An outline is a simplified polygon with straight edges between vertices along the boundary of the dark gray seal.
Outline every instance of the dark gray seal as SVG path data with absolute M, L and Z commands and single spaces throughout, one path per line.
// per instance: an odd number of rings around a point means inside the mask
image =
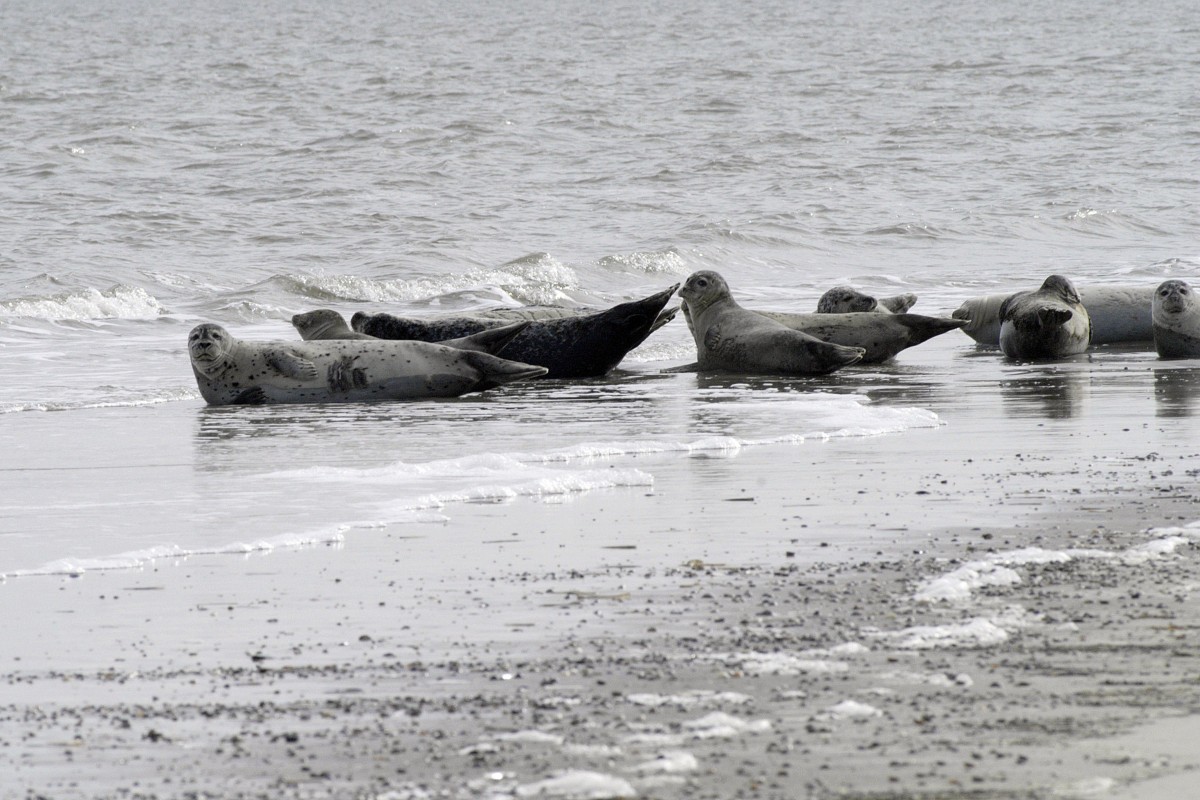
M 643 299 L 620 304 L 606 310 L 569 317 L 534 320 L 501 351 L 505 358 L 546 367 L 548 378 L 577 378 L 602 376 L 618 365 L 627 353 L 642 343 L 657 326 L 665 305 L 677 289 L 677 285 Z M 504 320 L 486 319 L 470 316 L 430 318 L 425 319 L 359 312 L 353 315 L 351 323 L 354 330 L 384 339 L 405 339 L 434 342 L 467 336 L 504 324 Z
M 693 334 L 697 351 L 697 365 L 700 369 L 748 373 L 759 372 L 794 375 L 822 375 L 858 362 L 863 358 L 864 349 L 828 343 L 743 308 L 733 299 L 727 283 L 720 274 L 713 271 L 698 271 L 689 276 L 679 293 L 684 301 L 683 310 Z
M 292 323 L 305 341 L 335 340 L 381 340 L 380 338 L 352 330 L 341 314 L 329 309 L 319 309 L 292 316 Z M 439 344 L 452 347 L 497 355 L 530 324 L 527 320 L 489 328 L 469 336 L 441 341 Z
M 543 375 L 545 368 L 509 361 L 488 354 L 421 342 L 335 340 L 315 342 L 255 342 L 237 339 L 217 324 L 200 324 L 191 331 L 188 342 L 189 356 L 201 395 L 211 405 L 292 403 L 352 402 L 457 396 Z
M 1156 351 L 1160 358 L 1191 358 L 1200 356 L 1200 301 L 1188 283 L 1182 280 L 1174 279 L 1161 283 L 1156 289 L 1152 310 L 1153 333 Z
M 1029 360 L 1056 359 L 1085 352 L 1091 341 L 1091 324 L 1089 315 L 1071 281 L 1062 275 L 1050 275 L 1037 290 L 1016 293 L 1002 302 L 999 314 L 1001 324 L 999 342 L 1002 352 L 1010 358 Z

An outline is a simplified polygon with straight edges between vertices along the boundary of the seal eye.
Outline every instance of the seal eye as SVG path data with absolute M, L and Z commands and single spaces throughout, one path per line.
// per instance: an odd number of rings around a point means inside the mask
M 700 288 L 704 288 L 708 286 L 708 281 L 704 279 L 698 279 L 697 284 Z

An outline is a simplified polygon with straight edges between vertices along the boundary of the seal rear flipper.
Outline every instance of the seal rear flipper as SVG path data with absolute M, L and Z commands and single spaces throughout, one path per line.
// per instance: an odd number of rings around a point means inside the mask
M 665 309 L 659 313 L 654 322 L 651 326 L 650 330 L 651 334 L 675 318 L 681 307 L 676 307 L 669 309 Z
M 916 303 L 918 299 L 917 295 L 910 293 L 904 293 L 896 296 L 877 299 L 879 306 L 888 311 L 894 314 L 899 314 L 906 313 Z
M 929 339 L 950 331 L 960 329 L 969 324 L 969 320 L 960 318 L 929 317 L 923 315 L 907 313 L 900 313 L 893 316 L 909 330 L 909 346 L 921 343 Z
M 1040 324 L 1044 329 L 1057 328 L 1064 324 L 1072 318 L 1073 314 L 1070 310 L 1053 307 L 1048 308 L 1038 308 L 1037 315 Z
M 486 384 L 483 388 L 544 376 L 549 371 L 546 367 L 533 365 L 521 362 L 512 361 L 488 354 L 474 351 L 464 351 L 463 357 L 466 362 L 482 373 L 481 379 Z
M 294 353 L 283 350 L 273 350 L 266 354 L 266 361 L 269 366 L 280 374 L 295 380 L 314 380 L 318 374 L 318 369 L 314 363 Z
M 468 336 L 443 341 L 439 344 L 460 349 L 497 355 L 514 339 L 532 324 L 531 320 L 527 320 L 484 330 Z

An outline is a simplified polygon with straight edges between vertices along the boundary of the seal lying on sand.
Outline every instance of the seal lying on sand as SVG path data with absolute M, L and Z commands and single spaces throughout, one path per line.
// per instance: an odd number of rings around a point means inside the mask
M 1050 275 L 1036 291 L 1019 292 L 1007 298 L 1000 307 L 1000 348 L 1007 357 L 1019 359 L 1055 359 L 1084 352 L 1091 342 L 1091 324 L 1089 316 L 1070 280 L 1060 275 Z
M 305 341 L 337 340 L 341 339 L 382 341 L 379 337 L 353 331 L 340 313 L 329 309 L 320 309 L 292 316 L 292 323 Z M 522 321 L 483 330 L 469 336 L 437 342 L 444 346 L 496 355 L 529 325 L 529 321 Z
M 889 313 L 904 313 L 916 303 L 917 295 L 908 293 L 885 298 L 876 298 L 861 292 L 849 286 L 839 286 L 826 291 L 818 301 L 817 313 L 857 313 L 866 312 Z
M 346 402 L 456 396 L 543 375 L 545 368 L 505 360 L 488 354 L 420 342 L 354 341 L 290 342 L 254 342 L 236 339 L 218 324 L 202 324 L 192 329 L 187 342 L 192 365 L 202 397 L 211 405 L 324 402 Z
M 688 277 L 679 293 L 684 301 L 683 311 L 691 327 L 697 350 L 697 364 L 700 369 L 802 375 L 826 374 L 862 360 L 864 349 L 827 343 L 739 306 L 732 297 L 728 285 L 719 273 L 699 270 Z
M 502 350 L 505 358 L 547 367 L 546 377 L 555 378 L 593 377 L 603 375 L 616 366 L 629 351 L 640 345 L 657 326 L 664 307 L 676 290 L 677 285 L 644 299 L 620 304 L 606 310 L 576 316 L 533 321 Z M 420 319 L 359 312 L 352 316 L 351 324 L 354 330 L 384 339 L 406 339 L 434 342 L 466 336 L 504 324 L 503 320 L 485 319 L 469 316 Z
M 1200 303 L 1189 284 L 1181 280 L 1167 280 L 1156 288 L 1152 309 L 1153 331 L 1155 348 L 1160 358 L 1186 358 L 1200 356 Z
M 1156 288 L 1147 286 L 1085 286 L 1077 289 L 1092 322 L 1092 345 L 1139 343 L 1148 343 L 1154 340 L 1151 310 Z M 1000 330 L 999 309 L 1012 292 L 978 297 L 967 300 L 951 314 L 952 318 L 969 320 L 962 330 L 980 344 L 998 346 Z
M 864 349 L 863 364 L 887 361 L 901 351 L 949 331 L 962 328 L 967 321 L 905 313 L 795 313 L 758 311 L 760 315 L 776 321 L 790 328 L 831 343 Z

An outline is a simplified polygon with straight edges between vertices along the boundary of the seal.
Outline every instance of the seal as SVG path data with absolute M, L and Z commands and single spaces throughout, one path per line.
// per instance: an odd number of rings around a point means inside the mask
M 865 351 L 861 363 L 869 364 L 887 361 L 903 350 L 912 347 L 944 333 L 962 328 L 967 321 L 940 317 L 932 317 L 909 313 L 795 313 L 758 311 L 760 315 L 781 323 L 788 327 L 827 342 L 845 346 L 861 348 Z
M 336 402 L 351 402 L 457 396 L 543 375 L 546 368 L 510 361 L 487 354 L 427 343 L 343 340 L 312 342 L 252 342 L 236 338 L 218 324 L 200 324 L 189 333 L 188 350 L 200 393 L 210 405 Z
M 1150 286 L 1114 285 L 1078 287 L 1078 294 L 1092 321 L 1092 345 L 1119 344 L 1147 344 L 1155 340 L 1151 312 L 1156 290 Z M 961 330 L 981 345 L 999 346 L 1000 324 L 999 313 L 1001 305 L 1013 293 L 1001 293 L 968 299 L 957 309 L 951 313 L 951 317 L 969 321 Z
M 832 288 L 823 294 L 817 304 L 817 313 L 859 313 L 866 312 L 889 313 L 904 313 L 916 303 L 918 297 L 912 292 L 885 298 L 876 298 L 845 285 Z
M 292 323 L 305 341 L 335 340 L 340 339 L 381 341 L 381 338 L 353 331 L 340 313 L 329 309 L 320 309 L 292 316 Z M 530 324 L 527 320 L 482 330 L 469 336 L 441 341 L 439 344 L 460 349 L 499 355 L 504 348 Z
M 683 310 L 691 328 L 697 351 L 697 366 L 702 370 L 717 370 L 733 372 L 760 372 L 791 375 L 823 375 L 858 362 L 863 358 L 864 350 L 825 342 L 742 307 L 734 300 L 725 279 L 715 271 L 703 270 L 690 275 L 679 292 L 684 301 Z
M 1156 289 L 1152 309 L 1153 333 L 1156 352 L 1160 358 L 1188 358 L 1200 356 L 1200 303 L 1190 285 L 1183 280 L 1173 279 L 1161 283 Z
M 1071 281 L 1062 275 L 1050 275 L 1038 290 L 1014 293 L 1001 304 L 999 345 L 1003 353 L 1010 358 L 1030 360 L 1056 359 L 1085 352 L 1091 342 L 1091 324 L 1089 315 Z
M 676 285 L 643 299 L 620 304 L 605 310 L 574 316 L 531 321 L 503 350 L 504 357 L 525 363 L 547 367 L 547 378 L 577 378 L 602 376 L 617 366 L 627 353 L 639 345 L 660 325 L 664 307 L 679 286 Z M 472 316 L 442 317 L 425 319 L 359 312 L 353 315 L 351 323 L 354 330 L 384 339 L 406 339 L 434 342 L 467 336 L 504 324 L 503 320 L 483 319 Z

